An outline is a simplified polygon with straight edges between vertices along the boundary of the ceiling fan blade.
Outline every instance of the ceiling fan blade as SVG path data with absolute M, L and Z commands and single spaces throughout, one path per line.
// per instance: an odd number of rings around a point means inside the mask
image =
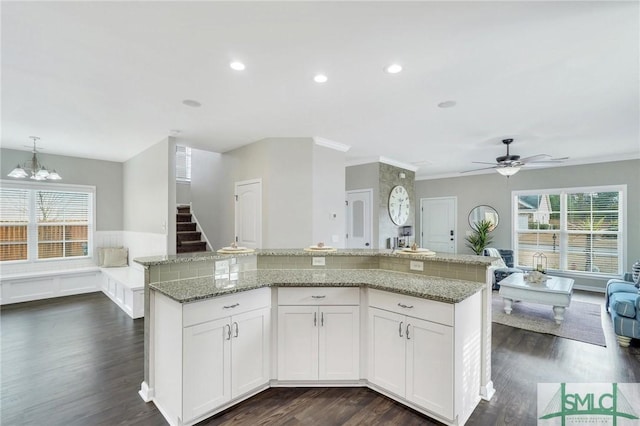
M 462 171 L 459 173 L 465 173 L 482 170 L 491 169 L 497 168 L 499 166 L 495 166 L 495 165 L 491 167 L 486 167 L 474 169 Z M 484 163 L 487 164 L 493 164 L 491 163 Z
M 539 154 L 537 155 L 531 156 L 523 158 L 522 157 L 519 161 L 524 163 L 531 162 L 536 162 L 541 160 L 545 158 L 549 158 L 552 156 L 545 154 Z
M 563 162 L 569 158 L 570 157 L 565 157 L 563 158 L 556 158 L 552 159 L 544 160 L 529 162 L 526 164 L 533 164 L 531 165 L 540 164 L 558 164 Z
M 487 164 L 496 166 L 497 164 L 494 162 L 484 162 L 472 161 L 472 163 L 481 164 Z

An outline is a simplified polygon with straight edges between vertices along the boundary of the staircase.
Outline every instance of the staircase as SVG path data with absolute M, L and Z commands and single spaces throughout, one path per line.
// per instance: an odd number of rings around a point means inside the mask
M 177 207 L 176 228 L 176 253 L 182 253 L 201 252 L 207 250 L 206 243 L 205 241 L 201 241 L 201 232 L 197 231 L 197 226 L 195 222 L 192 222 L 192 215 L 190 211 L 190 206 L 186 205 Z

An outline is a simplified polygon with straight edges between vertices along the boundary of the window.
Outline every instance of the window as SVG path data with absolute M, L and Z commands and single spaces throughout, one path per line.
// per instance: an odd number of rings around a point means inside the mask
M 60 259 L 85 257 L 90 255 L 93 229 L 93 189 L 71 190 L 51 190 L 52 185 L 47 185 L 45 189 L 31 185 L 6 185 L 4 183 L 0 191 L 0 261 L 32 261 L 48 259 Z
M 191 148 L 177 145 L 176 148 L 176 180 L 184 182 L 191 182 Z
M 521 267 L 533 267 L 533 254 L 542 252 L 547 260 L 547 269 L 561 271 L 609 275 L 621 275 L 623 271 L 623 260 L 624 198 L 626 186 L 609 186 L 606 187 L 514 192 L 514 241 L 516 264 Z

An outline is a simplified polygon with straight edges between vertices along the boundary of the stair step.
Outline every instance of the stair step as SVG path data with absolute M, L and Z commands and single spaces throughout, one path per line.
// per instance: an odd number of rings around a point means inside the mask
M 183 241 L 182 244 L 176 247 L 178 253 L 199 252 L 206 251 L 206 242 L 202 241 Z
M 190 206 L 178 206 L 177 209 L 177 213 L 190 213 Z
M 201 232 L 197 231 L 184 231 L 182 232 L 178 231 L 177 233 L 176 231 L 177 243 L 180 244 L 186 241 L 200 241 L 201 237 Z
M 177 228 L 177 232 L 181 232 L 196 231 L 196 225 L 195 223 L 187 222 L 181 222 L 183 223 L 178 223 L 176 224 Z
M 189 213 L 178 213 L 176 217 L 176 221 L 179 222 L 191 222 L 192 215 Z

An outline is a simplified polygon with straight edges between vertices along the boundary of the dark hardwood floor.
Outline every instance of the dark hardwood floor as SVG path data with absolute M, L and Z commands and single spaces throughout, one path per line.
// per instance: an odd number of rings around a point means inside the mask
M 0 312 L 1 350 L 0 425 L 166 425 L 164 419 L 152 403 L 144 403 L 137 394 L 143 375 L 143 320 L 132 320 L 101 292 L 62 298 L 4 306 Z M 490 402 L 481 401 L 467 425 L 536 425 L 536 387 L 538 382 L 640 382 L 640 343 L 632 340 L 632 347 L 624 349 L 617 346 L 608 315 L 603 317 L 607 348 L 495 324 L 493 328 L 493 380 L 497 393 Z M 420 425 L 437 423 L 370 390 L 361 388 L 275 388 L 266 391 L 201 424 L 206 425 Z

